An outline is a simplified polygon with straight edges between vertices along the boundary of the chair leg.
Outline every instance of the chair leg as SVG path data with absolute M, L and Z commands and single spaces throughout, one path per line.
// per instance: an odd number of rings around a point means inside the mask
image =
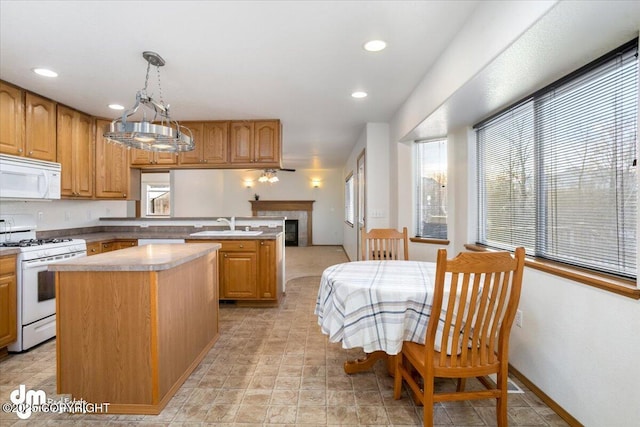
M 500 396 L 497 400 L 496 407 L 496 411 L 497 423 L 498 427 L 507 427 L 508 425 L 507 409 L 508 397 L 507 376 L 506 372 L 500 371 L 497 375 L 497 385 L 500 389 Z
M 456 392 L 463 392 L 465 388 L 466 384 L 466 378 L 460 378 L 458 379 L 457 388 Z
M 396 400 L 400 399 L 401 395 L 402 387 L 402 374 L 401 369 L 402 359 L 402 352 L 395 357 L 394 382 L 394 399 Z
M 430 378 L 423 378 L 423 391 L 424 389 L 423 398 L 423 425 L 426 427 L 433 427 L 434 409 L 434 378 L 432 377 Z

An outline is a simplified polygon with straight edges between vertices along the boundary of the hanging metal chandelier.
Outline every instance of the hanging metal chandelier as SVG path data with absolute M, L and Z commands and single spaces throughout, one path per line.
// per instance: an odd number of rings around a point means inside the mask
M 279 179 L 277 176 L 277 171 L 274 169 L 265 169 L 261 174 L 261 175 L 258 179 L 259 182 L 265 182 L 274 183 L 279 181 Z
M 160 67 L 165 65 L 164 59 L 154 52 L 146 51 L 141 54 L 147 62 L 147 69 L 144 88 L 137 92 L 135 105 L 130 109 L 123 112 L 122 116 L 112 121 L 109 132 L 104 134 L 105 138 L 128 147 L 149 151 L 164 152 L 175 152 L 190 151 L 195 148 L 192 131 L 170 118 L 169 105 L 164 103 L 160 81 Z M 151 65 L 156 66 L 160 100 L 156 101 L 147 93 L 147 89 Z M 142 118 L 140 122 L 126 120 L 138 111 L 141 106 Z M 149 121 L 147 117 L 147 110 L 153 113 Z

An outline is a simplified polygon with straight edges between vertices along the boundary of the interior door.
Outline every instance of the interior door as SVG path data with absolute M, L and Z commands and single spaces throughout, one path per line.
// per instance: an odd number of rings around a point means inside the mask
M 356 196 L 357 240 L 357 259 L 361 260 L 361 235 L 366 226 L 365 221 L 366 223 L 366 184 L 365 163 L 366 159 L 365 154 L 365 150 L 363 150 L 358 157 L 357 162 L 357 168 L 356 183 L 357 187 Z

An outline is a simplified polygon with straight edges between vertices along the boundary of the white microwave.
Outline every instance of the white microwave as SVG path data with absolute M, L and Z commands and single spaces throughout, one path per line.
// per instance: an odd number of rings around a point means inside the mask
M 61 193 L 61 165 L 58 163 L 0 154 L 0 198 L 5 199 L 60 199 Z

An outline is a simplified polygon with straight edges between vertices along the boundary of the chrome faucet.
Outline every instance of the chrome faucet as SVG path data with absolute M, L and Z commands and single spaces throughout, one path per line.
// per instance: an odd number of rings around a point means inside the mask
M 229 225 L 231 231 L 235 231 L 235 217 L 233 216 L 229 219 L 231 220 L 224 218 L 219 218 L 215 221 L 219 222 L 223 222 Z

